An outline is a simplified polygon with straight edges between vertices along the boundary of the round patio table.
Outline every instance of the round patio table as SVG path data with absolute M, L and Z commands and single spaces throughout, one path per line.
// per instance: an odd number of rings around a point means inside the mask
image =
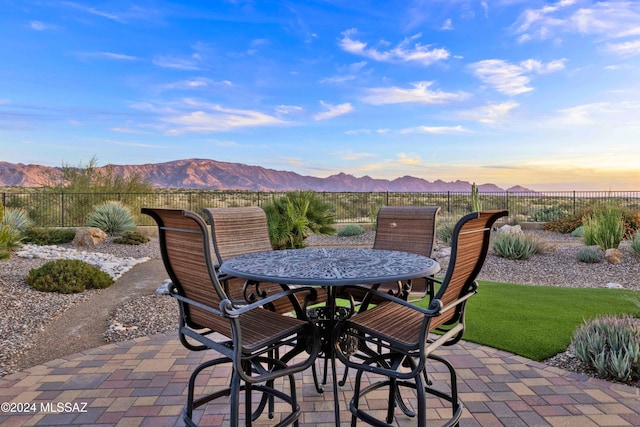
M 247 254 L 229 259 L 220 265 L 220 271 L 225 274 L 257 282 L 270 282 L 285 285 L 303 285 L 323 287 L 327 290 L 327 303 L 323 310 L 323 323 L 320 330 L 326 357 L 331 360 L 332 368 L 335 417 L 336 426 L 340 426 L 338 394 L 338 387 L 332 341 L 334 325 L 345 312 L 336 307 L 337 290 L 340 286 L 353 285 L 378 285 L 382 283 L 400 281 L 432 276 L 440 270 L 439 264 L 431 258 L 408 252 L 361 248 L 307 248 L 269 251 Z

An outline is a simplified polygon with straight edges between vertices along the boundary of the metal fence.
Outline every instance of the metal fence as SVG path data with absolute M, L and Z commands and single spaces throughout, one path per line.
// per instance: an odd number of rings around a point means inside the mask
M 158 190 L 150 193 L 69 193 L 48 191 L 2 192 L 0 201 L 5 208 L 24 208 L 37 227 L 71 227 L 84 226 L 89 215 L 96 206 L 107 201 L 119 201 L 130 208 L 136 219 L 138 225 L 153 225 L 153 220 L 139 213 L 141 207 L 181 208 L 199 212 L 206 207 L 262 206 L 282 196 L 284 192 L 229 191 L 223 190 L 197 191 Z M 612 204 L 640 213 L 640 191 L 568 191 L 564 192 L 480 192 L 481 209 L 508 209 L 510 218 L 519 222 L 545 222 L 567 215 L 575 214 L 586 208 L 606 204 Z M 380 206 L 388 205 L 403 206 L 418 205 L 440 205 L 443 216 L 459 217 L 471 210 L 471 192 L 317 192 L 335 208 L 336 223 L 372 223 Z

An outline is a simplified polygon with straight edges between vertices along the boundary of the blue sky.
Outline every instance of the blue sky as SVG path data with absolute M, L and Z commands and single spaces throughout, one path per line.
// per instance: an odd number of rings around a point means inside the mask
M 203 158 L 254 165 L 324 178 L 338 172 L 389 179 L 409 175 L 434 180 L 494 183 L 505 188 L 517 184 L 538 190 L 640 190 L 640 1 L 536 0 L 308 1 L 189 1 L 121 0 L 98 2 L 39 0 L 0 0 L 0 161 L 56 166 L 85 164 L 94 157 L 99 164 L 148 164 L 188 158 Z

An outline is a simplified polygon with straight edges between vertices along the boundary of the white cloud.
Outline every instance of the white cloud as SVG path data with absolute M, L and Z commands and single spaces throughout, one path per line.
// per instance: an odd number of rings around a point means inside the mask
M 531 83 L 531 73 L 544 74 L 558 71 L 564 69 L 564 59 L 554 61 L 544 64 L 536 60 L 529 60 L 523 61 L 519 64 L 510 63 L 504 60 L 490 59 L 477 62 L 469 66 L 479 79 L 495 88 L 499 92 L 509 95 L 517 95 L 534 90 L 529 84 Z
M 420 156 L 415 155 L 411 156 L 409 156 L 404 153 L 400 153 L 398 154 L 397 155 L 398 161 L 401 165 L 410 166 L 415 166 L 421 164 L 422 160 Z
M 512 27 L 520 42 L 525 42 L 536 39 L 543 40 L 557 37 L 562 33 L 596 34 L 610 40 L 624 37 L 640 35 L 640 12 L 635 1 L 607 1 L 595 2 L 590 6 L 574 0 L 563 0 L 537 9 L 528 9 L 522 12 Z
M 340 151 L 332 153 L 332 155 L 346 161 L 353 161 L 360 160 L 376 156 L 372 153 L 366 152 L 354 152 L 350 150 L 346 150 L 344 151 Z
M 164 68 L 169 68 L 183 70 L 193 71 L 200 70 L 199 60 L 198 58 L 190 57 L 185 58 L 183 57 L 177 57 L 169 55 L 165 56 L 158 56 L 153 59 L 152 63 L 157 66 Z
M 196 78 L 187 79 L 163 85 L 160 89 L 169 90 L 175 90 L 200 89 L 210 87 L 218 87 L 222 86 L 225 87 L 229 87 L 233 86 L 233 82 L 226 80 L 218 81 L 212 80 L 208 78 L 202 77 L 194 77 Z
M 136 57 L 128 55 L 110 52 L 97 52 L 93 53 L 88 53 L 83 56 L 88 56 L 107 59 L 117 60 L 130 61 L 134 61 L 138 59 Z
M 441 28 L 441 30 L 453 30 L 454 28 L 451 19 L 446 19 Z
M 52 24 L 45 23 L 41 21 L 30 21 L 29 25 L 31 29 L 35 30 L 36 31 L 42 31 L 53 30 L 57 29 L 57 26 Z
M 611 52 L 617 55 L 624 57 L 628 57 L 638 55 L 640 54 L 640 39 L 638 40 L 630 41 L 618 43 L 608 43 L 606 46 L 607 51 Z
M 404 40 L 394 47 L 385 50 L 387 42 L 380 42 L 382 49 L 374 47 L 368 47 L 367 43 L 356 40 L 352 37 L 357 34 L 357 29 L 350 29 L 342 33 L 343 38 L 340 41 L 339 45 L 345 51 L 381 62 L 416 62 L 421 64 L 427 66 L 439 61 L 448 59 L 450 55 L 446 49 L 442 48 L 432 48 L 428 45 L 423 45 L 417 42 L 413 43 L 416 39 L 421 38 L 421 34 L 417 34 Z
M 159 121 L 165 125 L 159 127 L 166 133 L 170 135 L 178 135 L 190 132 L 196 132 L 200 133 L 229 131 L 237 128 L 280 125 L 287 123 L 276 117 L 258 111 L 227 108 L 216 104 L 212 104 L 187 98 L 178 103 L 157 104 L 153 103 L 139 103 L 131 106 L 134 108 L 156 114 Z
M 468 133 L 471 132 L 463 127 L 464 126 L 459 125 L 457 126 L 421 126 L 410 128 L 403 129 L 399 132 L 402 134 L 420 133 L 431 134 L 455 134 Z
M 548 120 L 549 124 L 554 125 L 587 126 L 602 126 L 608 129 L 619 129 L 623 127 L 637 127 L 637 113 L 640 109 L 640 102 L 628 102 L 617 102 L 619 103 L 604 102 L 585 104 L 559 110 L 556 116 Z
M 491 125 L 497 124 L 504 121 L 508 118 L 510 112 L 519 106 L 518 102 L 510 101 L 508 102 L 494 104 L 490 104 L 468 111 L 461 113 L 459 117 L 475 120 L 481 123 Z
M 315 120 L 324 120 L 334 118 L 348 113 L 354 110 L 353 106 L 349 103 L 345 103 L 337 105 L 330 104 L 320 101 L 321 105 L 327 110 L 317 114 L 313 116 Z
M 452 101 L 460 101 L 468 98 L 469 94 L 462 92 L 446 92 L 429 89 L 433 82 L 421 81 L 412 84 L 413 88 L 408 89 L 395 87 L 395 86 L 384 88 L 371 88 L 366 91 L 367 95 L 362 98 L 363 102 L 374 105 L 379 105 L 405 103 L 440 104 Z
M 83 11 L 87 13 L 105 18 L 111 20 L 121 23 L 125 23 L 125 20 L 120 16 L 116 14 L 103 11 L 98 9 L 73 2 L 64 2 L 64 5 L 72 7 Z
M 281 105 L 280 105 L 276 107 L 276 113 L 286 115 L 290 114 L 294 114 L 299 113 L 303 111 L 303 108 L 299 106 Z

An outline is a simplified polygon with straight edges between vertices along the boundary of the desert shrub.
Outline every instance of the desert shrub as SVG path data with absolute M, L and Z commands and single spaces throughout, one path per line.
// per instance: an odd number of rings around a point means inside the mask
M 362 226 L 355 224 L 350 224 L 338 231 L 337 235 L 340 237 L 355 236 L 360 235 L 366 232 L 366 231 Z
M 584 235 L 584 227 L 581 225 L 578 227 L 569 234 L 574 237 L 578 237 L 582 238 Z
M 548 231 L 552 231 L 561 233 L 566 234 L 570 233 L 582 225 L 583 218 L 589 216 L 594 210 L 590 208 L 587 208 L 580 211 L 575 214 L 571 215 L 567 215 L 562 217 L 555 220 L 550 221 L 544 224 L 543 228 Z
M 631 247 L 634 252 L 638 255 L 640 256 L 640 231 L 637 231 L 635 235 L 631 241 Z
M 556 221 L 562 218 L 567 215 L 567 211 L 558 206 L 542 206 L 532 217 L 533 221 L 541 222 Z
M 28 215 L 28 213 L 25 209 L 19 208 L 7 208 L 4 212 L 4 216 L 2 220 L 2 225 L 6 226 L 14 230 L 15 230 L 21 234 L 25 232 L 27 228 L 31 226 L 32 222 Z
M 492 247 L 496 255 L 509 259 L 520 259 L 524 260 L 528 259 L 535 254 L 541 252 L 542 250 L 541 244 L 535 236 L 529 234 L 519 233 L 500 232 L 493 239 Z
M 6 259 L 10 258 L 11 252 L 15 250 L 20 247 L 21 237 L 20 233 L 16 230 L 7 226 L 0 225 L 0 260 Z
M 441 241 L 445 244 L 450 244 L 452 236 L 457 220 L 450 218 L 445 218 L 447 219 L 442 219 L 437 222 L 436 229 L 436 235 L 437 239 Z
M 578 261 L 585 263 L 598 263 L 602 261 L 599 251 L 594 247 L 585 247 L 580 249 L 577 255 Z
M 149 242 L 150 239 L 144 235 L 136 231 L 130 231 L 123 232 L 123 235 L 114 239 L 113 242 L 119 244 L 135 245 L 139 245 L 144 243 Z
M 269 232 L 272 245 L 275 249 L 294 248 L 304 248 L 304 239 L 311 234 L 335 234 L 335 214 L 332 205 L 315 192 L 310 190 L 298 190 L 285 193 L 285 195 L 263 206 L 268 220 Z
M 604 250 L 613 248 L 617 248 L 619 244 L 622 240 L 625 233 L 623 216 L 622 211 L 619 207 L 613 206 L 606 206 L 601 209 L 596 210 L 589 216 L 583 220 L 583 240 L 586 245 L 598 245 Z
M 29 227 L 24 234 L 24 242 L 39 245 L 54 245 L 68 243 L 74 239 L 76 232 L 76 230 L 72 228 L 59 228 L 37 227 Z
M 135 221 L 129 209 L 121 203 L 117 201 L 109 201 L 95 207 L 94 211 L 90 215 L 86 226 L 101 228 L 107 235 L 114 236 L 118 236 L 125 232 L 135 228 Z
M 585 218 L 589 218 L 596 212 L 602 211 L 603 207 L 600 207 L 583 209 L 573 215 L 568 215 L 553 221 L 548 222 L 544 224 L 544 230 L 559 232 L 565 234 L 571 233 L 582 225 Z M 624 223 L 624 239 L 630 239 L 638 228 L 640 230 L 640 217 L 638 213 L 628 209 L 624 209 L 620 208 Z
M 624 235 L 624 239 L 632 239 L 637 233 L 640 228 L 640 213 L 632 211 L 628 209 L 622 209 L 622 212 L 625 230 Z
M 31 269 L 27 277 L 27 283 L 38 291 L 49 292 L 57 292 L 65 294 L 76 293 L 82 292 L 86 289 L 100 289 L 108 287 L 113 284 L 113 280 L 111 276 L 98 268 L 80 260 L 57 259 L 59 260 L 47 262 L 42 267 L 35 269 Z
M 606 316 L 587 321 L 574 332 L 572 343 L 576 356 L 584 363 L 594 368 L 600 377 L 608 379 L 615 379 L 624 382 L 640 378 L 640 325 L 639 320 L 628 315 L 618 317 L 614 316 Z

